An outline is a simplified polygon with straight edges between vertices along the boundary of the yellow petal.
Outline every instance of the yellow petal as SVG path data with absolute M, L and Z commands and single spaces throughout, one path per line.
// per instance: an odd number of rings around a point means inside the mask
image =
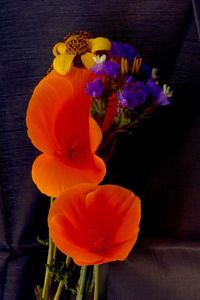
M 66 50 L 66 45 L 64 43 L 60 42 L 56 44 L 53 48 L 53 55 L 56 56 L 59 54 L 64 54 Z
M 110 43 L 109 39 L 101 37 L 96 37 L 98 38 L 90 39 L 88 40 L 89 46 L 91 50 L 92 54 L 93 53 L 97 51 L 100 51 L 105 50 L 103 51 L 107 50 L 106 51 L 110 50 L 111 46 L 111 41 Z
M 62 75 L 63 75 L 67 74 L 70 70 L 72 65 L 73 60 L 75 56 L 76 55 L 59 54 L 61 55 L 57 55 L 53 61 L 53 67 L 56 72 Z
M 89 68 L 93 67 L 94 63 L 95 65 L 96 63 L 94 59 L 95 58 L 97 58 L 97 56 L 91 53 L 87 52 L 88 53 L 83 54 L 81 57 L 82 62 L 87 69 L 91 69 Z

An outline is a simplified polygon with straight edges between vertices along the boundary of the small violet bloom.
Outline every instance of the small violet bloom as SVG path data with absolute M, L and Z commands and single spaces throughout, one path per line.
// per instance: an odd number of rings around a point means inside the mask
M 91 82 L 88 83 L 85 89 L 87 94 L 93 97 L 97 97 L 101 96 L 104 90 L 103 84 L 100 78 L 97 78 Z
M 156 104 L 161 105 L 169 105 L 170 103 L 168 97 L 172 96 L 172 94 L 165 93 L 165 90 L 164 90 L 157 84 L 156 83 L 153 79 L 149 79 L 146 86 L 148 92 L 150 97 L 154 100 Z
M 96 63 L 91 69 L 91 71 L 96 74 L 102 76 L 100 75 L 105 75 L 113 77 L 115 80 L 120 70 L 120 65 L 113 61 L 102 61 L 104 62 Z
M 101 55 L 103 56 L 98 56 L 93 58 L 95 62 L 95 63 L 90 69 L 92 72 L 96 74 L 102 76 L 100 75 L 104 75 L 104 64 L 106 60 L 106 55 Z
M 105 74 L 104 69 L 104 62 L 102 63 L 97 63 L 91 68 L 89 69 L 95 74 L 101 76 Z
M 128 107 L 128 102 L 123 96 L 123 91 L 119 90 L 118 92 L 117 90 L 117 97 L 121 105 L 125 107 Z
M 158 99 L 157 97 L 156 103 L 159 105 L 169 105 L 170 103 L 167 96 L 166 95 L 162 89 L 161 94 L 160 92 Z
M 117 93 L 118 98 L 120 103 L 130 109 L 134 109 L 136 106 L 141 104 L 145 102 L 147 97 L 147 93 L 146 88 L 143 82 L 135 81 L 136 82 L 132 82 L 128 81 L 130 82 L 125 86 L 123 90 Z
M 117 62 L 111 61 L 106 61 L 104 64 L 104 70 L 107 76 L 110 76 L 114 78 L 115 80 L 120 70 L 120 68 L 119 64 L 115 63 Z
M 111 48 L 109 52 L 109 56 L 112 57 L 114 56 L 122 58 L 121 57 L 127 58 L 129 63 L 132 63 L 134 58 L 135 57 L 137 53 L 136 51 L 131 45 L 122 43 L 112 42 Z

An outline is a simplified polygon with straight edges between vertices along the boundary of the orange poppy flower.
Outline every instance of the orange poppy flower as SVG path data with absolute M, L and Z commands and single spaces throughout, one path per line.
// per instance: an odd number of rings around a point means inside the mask
M 140 202 L 139 198 L 130 191 L 119 186 L 111 185 L 98 186 L 91 184 L 80 184 L 70 188 L 56 199 L 50 209 L 48 220 L 49 228 L 52 239 L 58 248 L 64 253 L 73 258 L 76 264 L 81 265 L 87 265 L 100 264 L 117 260 L 125 260 L 136 241 L 138 236 L 140 219 L 141 215 Z
M 89 96 L 84 92 L 84 88 L 87 82 L 91 80 L 92 73 L 85 69 L 74 68 L 65 76 L 60 76 L 57 72 L 53 71 L 44 78 L 38 85 L 34 91 L 28 107 L 26 120 L 28 131 L 28 135 L 33 143 L 43 154 L 39 155 L 33 163 L 32 172 L 32 176 L 33 180 L 42 193 L 55 197 L 72 185 L 84 182 L 99 183 L 105 175 L 106 170 L 104 161 L 94 154 L 101 141 L 102 137 L 100 128 L 89 114 L 91 105 Z

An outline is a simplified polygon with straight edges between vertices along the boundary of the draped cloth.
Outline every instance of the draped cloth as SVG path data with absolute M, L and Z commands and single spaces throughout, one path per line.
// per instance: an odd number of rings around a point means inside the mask
M 108 1 L 74 0 L 41 1 L 7 0 L 0 3 L 1 15 L 1 54 L 0 91 L 1 95 L 0 118 L 0 300 L 34 300 L 34 286 L 38 283 L 42 283 L 46 253 L 46 249 L 38 244 L 37 237 L 47 238 L 46 218 L 48 209 L 49 200 L 36 189 L 31 178 L 31 165 L 38 153 L 27 138 L 25 122 L 25 115 L 29 99 L 35 86 L 45 74 L 52 60 L 51 50 L 53 45 L 64 37 L 68 32 L 87 30 L 95 36 L 104 36 L 114 40 L 133 44 L 148 64 L 159 69 L 161 79 L 171 85 L 174 91 L 174 102 L 171 107 L 161 111 L 154 119 L 148 121 L 138 130 L 133 138 L 126 135 L 120 136 L 115 153 L 108 167 L 108 183 L 119 184 L 132 190 L 142 198 L 142 220 L 139 240 L 126 261 L 109 264 L 102 267 L 101 284 L 101 300 L 195 300 L 200 299 L 200 200 L 200 98 L 199 94 L 200 78 L 200 8 L 199 1 L 147 0 Z

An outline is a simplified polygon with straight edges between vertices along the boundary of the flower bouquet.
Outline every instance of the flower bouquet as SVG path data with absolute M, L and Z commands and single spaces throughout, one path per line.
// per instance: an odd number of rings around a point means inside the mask
M 151 116 L 158 106 L 169 104 L 172 93 L 167 85 L 159 86 L 155 69 L 151 69 L 131 45 L 111 41 L 103 37 L 92 38 L 90 34 L 86 32 L 69 33 L 63 41 L 56 44 L 53 48 L 54 59 L 48 73 L 39 83 L 35 89 L 28 105 L 26 120 L 28 135 L 32 143 L 41 153 L 35 160 L 32 167 L 32 179 L 40 191 L 50 197 L 50 207 L 48 217 L 49 234 L 48 253 L 44 283 L 42 287 L 36 286 L 36 295 L 38 300 L 63 299 L 69 299 L 71 293 L 78 300 L 90 293 L 95 300 L 99 299 L 99 273 L 101 264 L 118 260 L 125 260 L 137 240 L 141 215 L 140 199 L 131 191 L 125 188 L 106 181 L 106 166 L 115 148 L 117 138 L 119 133 L 127 132 L 132 133 L 146 118 Z

